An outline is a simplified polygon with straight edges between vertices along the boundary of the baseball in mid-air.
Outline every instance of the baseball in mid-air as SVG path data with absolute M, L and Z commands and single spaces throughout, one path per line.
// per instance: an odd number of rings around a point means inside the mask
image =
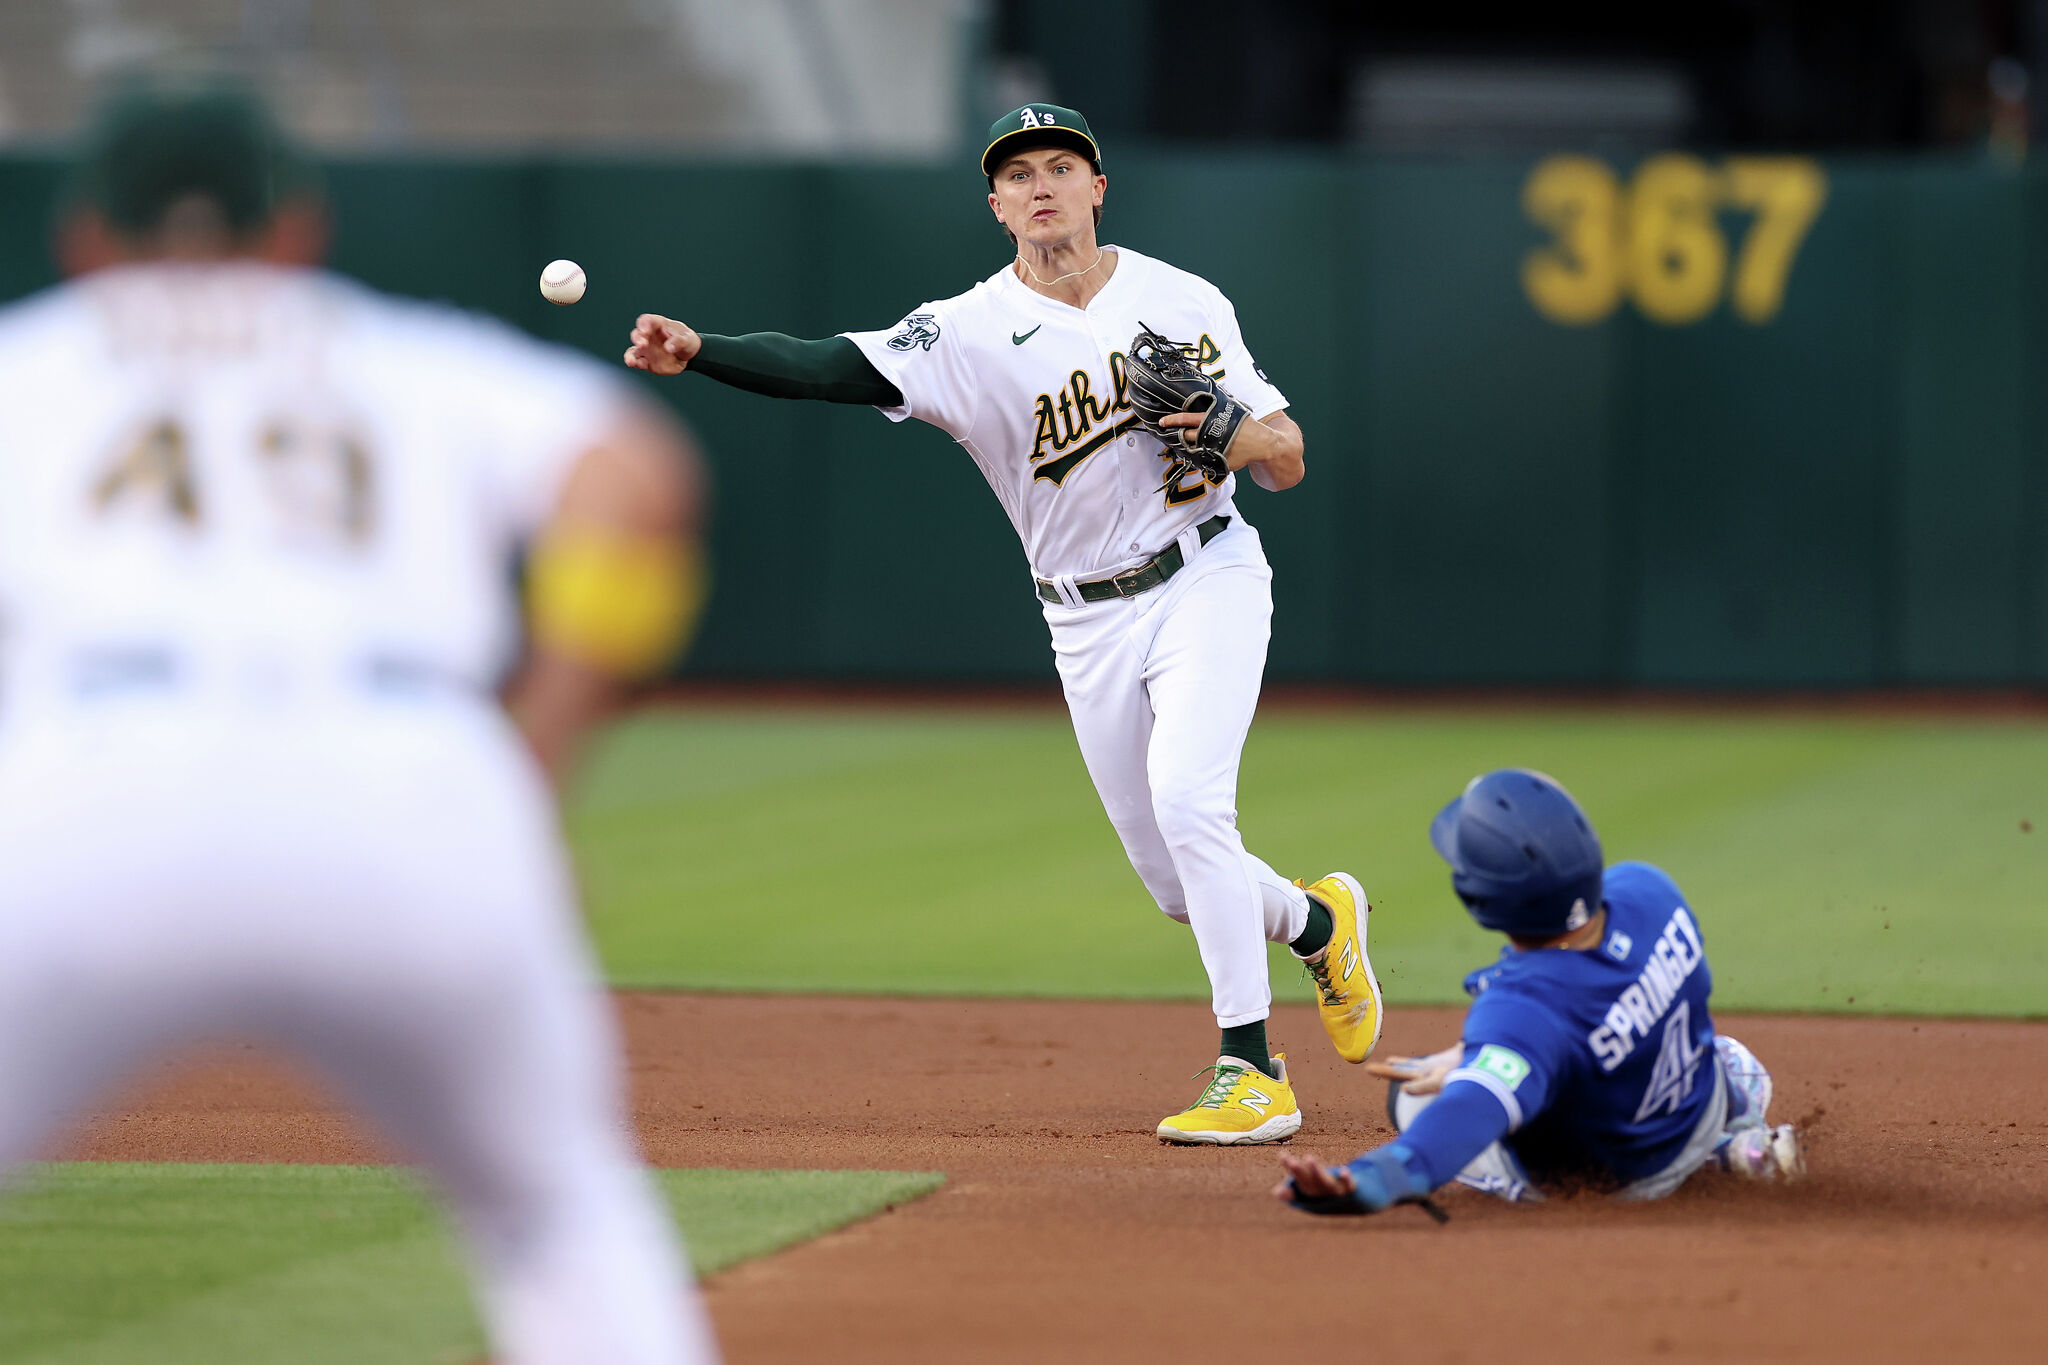
M 574 304 L 583 297 L 587 282 L 584 270 L 572 260 L 559 259 L 547 264 L 540 277 L 539 290 L 545 298 L 558 305 Z

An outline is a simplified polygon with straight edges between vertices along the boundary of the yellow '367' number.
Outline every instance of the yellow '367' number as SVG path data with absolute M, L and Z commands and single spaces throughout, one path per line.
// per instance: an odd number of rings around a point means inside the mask
M 1532 250 L 1523 261 L 1522 281 L 1529 300 L 1545 318 L 1567 325 L 1591 324 L 1609 316 L 1626 296 L 1652 321 L 1674 325 L 1696 322 L 1714 310 L 1725 291 L 1737 315 L 1753 325 L 1767 322 L 1780 311 L 1795 254 L 1827 198 L 1826 176 L 1809 158 L 1729 158 L 1718 169 L 1689 154 L 1667 153 L 1645 160 L 1627 185 L 1600 159 L 1557 155 L 1538 164 L 1523 187 L 1523 207 L 1530 220 L 1550 232 L 1552 240 Z M 1734 259 L 1731 285 L 1728 241 L 1718 215 L 1726 208 L 1754 215 Z

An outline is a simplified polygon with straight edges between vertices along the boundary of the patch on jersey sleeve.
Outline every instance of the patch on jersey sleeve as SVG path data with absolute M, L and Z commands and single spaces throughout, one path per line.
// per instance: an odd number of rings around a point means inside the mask
M 1477 1055 L 1469 1065 L 1471 1069 L 1486 1073 L 1499 1081 L 1512 1091 L 1531 1073 L 1530 1063 L 1516 1052 L 1498 1045 L 1488 1044 L 1483 1046 Z
M 898 331 L 887 340 L 888 347 L 904 353 L 919 346 L 928 351 L 941 334 L 941 328 L 934 315 L 929 313 L 913 313 L 904 319 Z

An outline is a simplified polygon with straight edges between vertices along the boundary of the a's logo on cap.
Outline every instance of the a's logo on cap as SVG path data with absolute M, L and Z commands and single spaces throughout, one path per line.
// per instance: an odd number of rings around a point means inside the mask
M 1050 113 L 1041 113 L 1028 106 L 1021 111 L 1020 120 L 1020 126 L 1024 128 L 1035 128 L 1043 126 L 1056 126 L 1056 118 Z

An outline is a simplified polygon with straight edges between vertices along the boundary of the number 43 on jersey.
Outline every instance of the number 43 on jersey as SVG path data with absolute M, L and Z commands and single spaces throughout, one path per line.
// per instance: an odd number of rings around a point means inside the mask
M 276 420 L 260 429 L 250 451 L 275 530 L 285 539 L 349 546 L 364 544 L 374 532 L 374 481 L 371 461 L 362 442 L 344 429 L 319 430 Z M 190 439 L 184 424 L 166 417 L 149 423 L 118 445 L 90 489 L 91 505 L 103 517 L 137 513 L 197 531 L 207 525 L 207 500 L 195 467 Z

